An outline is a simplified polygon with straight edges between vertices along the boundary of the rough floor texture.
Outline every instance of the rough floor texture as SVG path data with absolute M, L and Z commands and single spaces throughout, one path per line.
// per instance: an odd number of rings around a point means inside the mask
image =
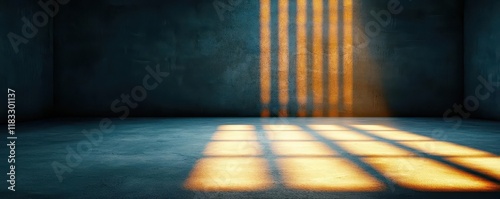
M 17 184 L 15 193 L 6 191 L 6 186 L 0 191 L 1 198 L 251 198 L 411 198 L 480 197 L 499 198 L 500 184 L 499 160 L 500 150 L 500 123 L 495 122 L 468 120 L 455 129 L 440 119 L 400 118 L 289 119 L 279 118 L 262 119 L 257 118 L 177 119 L 132 119 L 123 120 L 113 119 L 109 127 L 104 119 L 102 139 L 94 129 L 99 128 L 100 119 L 39 121 L 19 124 L 17 146 Z M 1 163 L 0 173 L 7 173 L 6 164 Z M 94 139 L 86 137 L 82 132 L 93 132 Z M 54 165 L 63 173 L 55 174 Z M 6 150 L 1 150 L 1 157 L 7 156 Z M 94 140 L 94 145 L 89 145 L 89 140 Z

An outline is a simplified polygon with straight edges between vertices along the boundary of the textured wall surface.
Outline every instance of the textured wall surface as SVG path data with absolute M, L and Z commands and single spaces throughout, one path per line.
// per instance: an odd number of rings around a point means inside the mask
M 63 7 L 55 20 L 55 105 L 61 116 L 125 116 L 129 113 L 135 116 L 259 116 L 261 109 L 260 61 L 261 57 L 260 34 L 260 6 L 257 0 L 228 1 L 224 0 L 209 1 L 193 0 L 182 1 L 136 0 L 103 0 L 99 1 L 73 1 Z M 328 74 L 323 75 L 323 102 L 328 105 L 320 108 L 326 113 L 328 108 L 334 106 L 339 109 L 339 115 L 368 116 L 441 116 L 444 111 L 463 97 L 463 6 L 462 1 L 444 0 L 401 1 L 400 5 L 403 9 L 391 16 L 391 20 L 382 24 L 371 13 L 389 9 L 388 4 L 393 7 L 395 1 L 383 0 L 371 0 L 357 1 L 353 4 L 352 25 L 327 21 L 332 12 L 343 12 L 343 6 L 331 11 L 329 2 L 336 2 L 341 6 L 345 1 L 324 1 L 321 10 L 324 17 L 322 45 L 324 50 L 319 52 L 313 49 L 314 29 L 318 24 L 313 19 L 318 12 L 310 0 L 307 9 L 307 44 L 306 55 L 308 65 L 314 64 L 316 57 L 322 57 L 325 64 L 330 59 L 332 52 L 325 48 L 329 45 L 329 32 L 326 27 L 352 28 L 353 43 L 339 52 L 341 57 L 351 54 L 349 61 L 352 65 L 352 109 L 349 113 L 339 104 L 329 104 L 328 94 L 337 91 L 327 85 Z M 269 110 L 271 115 L 278 115 L 280 90 L 275 77 L 278 73 L 279 41 L 278 1 L 271 1 L 270 14 L 272 86 Z M 290 87 L 288 109 L 291 116 L 297 114 L 296 83 L 297 35 L 297 1 L 289 1 L 289 58 L 289 83 Z M 307 72 L 307 97 L 308 115 L 312 115 L 314 91 L 311 80 L 315 69 L 310 67 Z M 378 22 L 379 30 L 365 31 L 365 27 Z M 155 70 L 157 65 L 162 73 L 151 76 L 151 70 Z M 345 77 L 344 71 L 338 71 L 338 77 Z M 144 86 L 144 79 L 151 86 Z M 337 35 L 343 39 L 347 35 Z
M 500 82 L 500 53 L 500 2 L 492 0 L 478 1 L 474 1 L 466 0 L 465 15 L 465 93 L 468 98 L 465 103 L 469 104 L 467 111 L 474 117 L 500 120 Z
M 0 105 L 1 118 L 0 123 L 5 123 L 7 115 L 7 88 L 11 88 L 16 90 L 16 117 L 17 121 L 42 118 L 49 116 L 52 109 L 53 99 L 53 76 L 52 35 L 52 20 L 35 1 L 0 1 L 0 58 L 1 62 L 0 67 L 0 85 L 3 94 L 0 97 Z M 33 24 L 33 15 L 40 16 L 40 23 Z M 14 43 L 22 41 L 21 43 L 15 45 L 18 49 L 17 53 L 9 38 L 13 38 Z M 28 19 L 23 21 L 23 17 Z M 8 33 L 13 33 L 9 37 Z

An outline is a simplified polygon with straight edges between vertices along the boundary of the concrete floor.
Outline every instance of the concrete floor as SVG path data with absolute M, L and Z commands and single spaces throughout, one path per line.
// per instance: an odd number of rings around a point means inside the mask
M 16 193 L 1 188 L 0 198 L 425 198 L 477 198 L 500 198 L 500 122 L 468 120 L 455 129 L 440 118 L 433 119 L 413 118 L 242 118 L 183 119 L 133 118 L 124 120 L 113 119 L 114 130 L 103 134 L 92 145 L 82 131 L 99 128 L 100 119 L 62 120 L 39 121 L 19 124 L 16 145 Z M 54 170 L 54 166 L 66 173 L 60 174 L 60 181 Z M 6 164 L 1 164 L 0 172 L 8 173 Z M 1 150 L 1 157 L 7 156 L 8 150 Z M 85 146 L 90 146 L 91 150 L 87 152 Z

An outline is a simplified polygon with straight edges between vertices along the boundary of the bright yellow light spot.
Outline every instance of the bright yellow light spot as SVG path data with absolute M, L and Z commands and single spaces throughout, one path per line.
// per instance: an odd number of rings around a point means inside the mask
M 369 136 L 364 135 L 360 133 L 352 131 L 317 131 L 317 133 L 326 138 L 330 140 L 343 140 L 360 141 L 375 140 L 375 139 Z
M 395 130 L 400 130 L 395 128 L 383 125 L 350 125 L 353 127 L 362 130 L 381 131 L 380 130 L 386 131 Z
M 480 150 L 448 142 L 438 141 L 422 141 L 416 142 L 406 141 L 402 141 L 398 142 L 404 145 L 418 150 L 430 154 L 440 156 L 495 156 L 494 154 Z
M 209 156 L 257 156 L 262 154 L 261 147 L 258 142 L 250 141 L 213 141 L 208 144 L 204 151 L 204 155 Z
M 298 131 L 302 130 L 302 128 L 298 126 L 294 125 L 276 124 L 278 125 L 263 125 L 264 130 L 281 131 L 293 131 L 297 130 Z
M 351 154 L 362 156 L 411 156 L 415 155 L 412 152 L 405 150 L 384 142 L 374 141 L 367 141 L 363 142 L 349 141 L 344 142 L 339 140 L 336 144 L 337 144 L 346 151 Z
M 267 138 L 270 140 L 315 140 L 315 138 L 309 134 L 303 131 L 268 131 L 267 133 L 266 131 Z
M 229 131 L 248 131 L 255 130 L 255 126 L 251 125 L 220 125 L 218 128 L 218 130 Z
M 198 161 L 183 186 L 189 190 L 200 191 L 259 191 L 271 188 L 273 181 L 268 171 L 268 165 L 265 159 L 259 158 L 245 157 L 247 158 L 205 158 Z
M 218 131 L 212 136 L 212 140 L 258 140 L 257 135 L 256 137 L 256 132 L 252 131 Z
M 474 191 L 498 191 L 500 187 L 494 183 L 487 181 L 475 176 L 441 163 L 437 161 L 420 157 L 390 158 L 391 157 L 379 158 L 372 157 L 374 158 L 363 158 L 363 160 L 372 166 L 377 170 L 390 179 L 394 181 L 399 185 L 407 188 L 419 191 L 437 191 L 441 192 Z M 400 162 L 406 162 L 409 166 L 403 168 Z
M 279 158 L 277 162 L 284 180 L 284 184 L 289 188 L 301 190 L 318 191 L 357 191 L 361 192 L 368 191 L 380 191 L 384 189 L 384 185 L 356 166 L 356 165 L 345 159 L 339 158 Z
M 298 141 L 294 141 L 292 142 L 272 142 L 271 147 L 274 154 L 281 156 L 330 156 L 338 154 L 327 146 L 323 142 L 310 141 L 306 141 L 302 142 Z
M 343 130 L 341 131 L 349 130 L 348 128 L 338 125 L 308 125 L 308 127 L 316 131 L 330 131 Z
M 433 139 L 428 137 L 416 134 L 403 131 L 366 131 L 369 133 L 376 136 L 391 140 L 411 140 L 415 141 L 426 140 L 433 140 Z
M 499 180 L 500 180 L 500 157 L 453 157 L 451 158 L 446 158 L 447 160 L 452 162 L 463 166 L 474 170 L 481 173 L 491 176 Z

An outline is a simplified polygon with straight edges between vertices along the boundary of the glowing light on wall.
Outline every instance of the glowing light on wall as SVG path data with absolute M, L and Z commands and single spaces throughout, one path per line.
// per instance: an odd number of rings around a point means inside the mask
M 262 116 L 289 116 L 290 97 L 296 97 L 296 116 L 313 116 L 317 117 L 328 116 L 351 116 L 353 111 L 353 28 L 353 5 L 352 0 L 341 0 L 318 1 L 296 0 L 296 25 L 296 38 L 290 38 L 289 28 L 290 20 L 289 0 L 277 0 L 277 12 L 276 16 L 271 16 L 271 0 L 261 0 L 260 19 L 261 26 L 260 30 L 261 60 L 260 64 Z M 296 71 L 290 71 L 290 62 L 292 58 L 289 46 L 291 41 L 296 42 Z M 273 97 L 278 97 L 279 107 L 279 112 L 270 112 L 271 101 Z M 271 81 L 277 79 L 278 96 L 271 96 Z M 273 77 L 271 70 L 271 59 L 277 59 L 277 77 Z M 290 84 L 290 72 L 295 73 L 295 84 Z M 274 21 L 273 17 L 277 19 L 277 31 L 270 28 Z M 290 95 L 290 85 L 295 85 L 296 95 Z M 271 49 L 271 42 L 277 42 L 277 49 Z M 272 41 L 272 35 L 277 35 L 277 41 Z M 308 107 L 309 96 L 312 103 L 312 107 Z M 307 25 L 309 21 L 312 25 L 310 31 Z M 272 58 L 272 54 L 278 57 Z M 310 20 L 308 10 L 311 15 Z
M 270 117 L 270 112 L 269 108 L 271 100 L 271 40 L 270 23 L 271 17 L 270 6 L 270 0 L 260 0 L 260 55 L 260 70 L 261 98 L 262 108 L 261 117 Z
M 312 76 L 313 102 L 314 107 L 313 110 L 313 116 L 318 117 L 323 116 L 323 1 L 312 1 L 313 23 L 312 53 L 313 58 L 312 62 Z
M 298 107 L 298 111 L 297 115 L 301 117 L 306 116 L 307 112 L 306 108 L 307 102 L 307 79 L 307 56 L 308 52 L 307 47 L 307 29 L 306 25 L 307 21 L 307 0 L 297 0 L 297 14 L 296 18 L 297 28 L 297 61 L 296 82 L 297 97 Z
M 337 13 L 338 9 L 338 0 L 329 0 L 329 10 L 334 13 L 329 14 L 329 47 L 328 45 L 329 52 L 328 61 L 329 59 L 328 88 L 329 94 L 328 98 L 329 108 L 328 116 L 339 116 L 339 77 L 338 79 L 339 73 L 339 31 L 338 29 L 339 17 Z
M 279 60 L 278 73 L 279 93 L 280 113 L 279 115 L 284 117 L 288 116 L 288 108 L 287 108 L 289 100 L 289 85 L 288 81 L 289 73 L 289 56 L 288 22 L 289 24 L 288 16 L 289 18 L 288 10 L 289 6 L 288 4 L 288 0 L 279 0 L 278 28 L 279 46 Z
M 343 99 L 343 103 L 345 112 L 344 116 L 352 116 L 353 106 L 353 77 L 354 79 L 353 72 L 353 0 L 343 0 L 343 53 Z

